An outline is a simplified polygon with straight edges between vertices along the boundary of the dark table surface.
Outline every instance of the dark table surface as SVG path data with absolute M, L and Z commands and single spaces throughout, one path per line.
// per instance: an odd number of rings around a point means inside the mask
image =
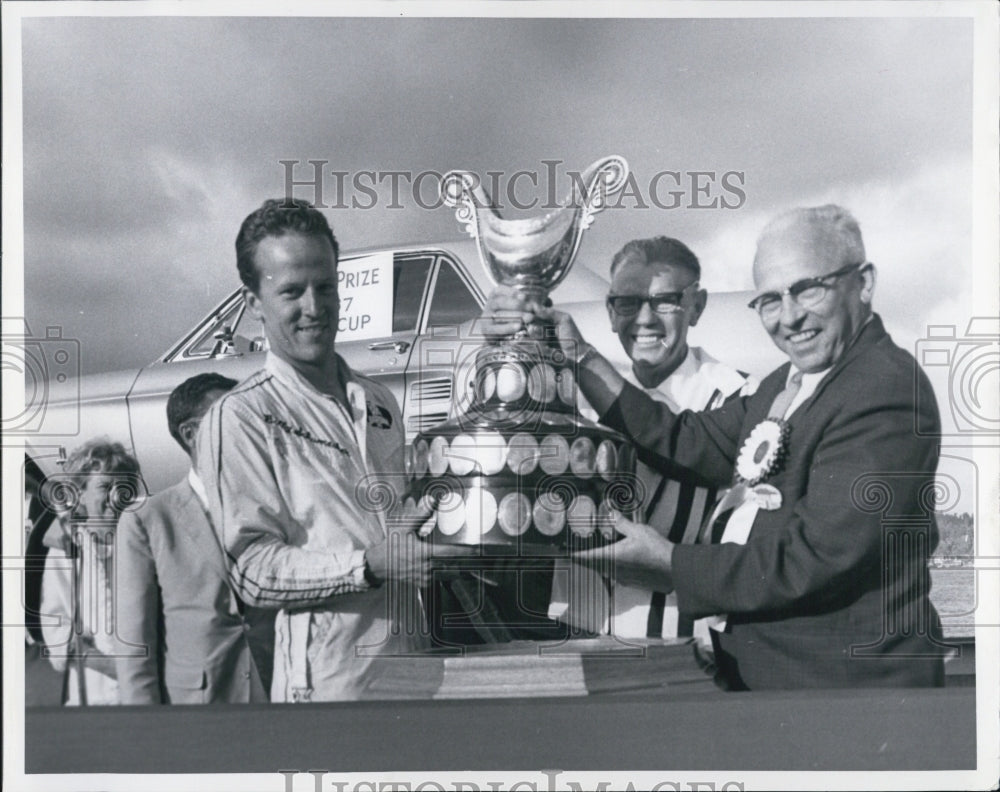
M 582 666 L 586 689 L 570 695 L 545 695 L 545 677 L 519 697 L 499 686 L 500 697 L 377 700 L 336 703 L 151 707 L 31 708 L 25 717 L 25 768 L 28 773 L 275 773 L 283 769 L 325 769 L 331 772 L 541 769 L 590 770 L 955 770 L 976 768 L 976 688 L 824 690 L 725 693 L 693 675 L 683 649 L 665 649 L 639 670 L 635 659 L 585 658 Z M 438 680 L 431 695 L 448 693 Z

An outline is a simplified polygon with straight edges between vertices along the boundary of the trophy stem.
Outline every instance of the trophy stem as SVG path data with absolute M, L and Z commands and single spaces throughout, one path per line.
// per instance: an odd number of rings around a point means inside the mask
M 526 338 L 538 340 L 555 338 L 554 326 L 550 323 L 539 320 L 535 320 L 526 324 L 522 330 L 516 332 L 512 337 L 514 341 Z M 548 291 L 545 287 L 528 284 L 518 284 L 514 287 L 524 295 L 526 299 L 543 307 L 548 299 Z
M 548 298 L 548 289 L 541 285 L 527 284 L 516 284 L 515 288 L 531 301 L 537 302 L 540 306 L 544 304 Z

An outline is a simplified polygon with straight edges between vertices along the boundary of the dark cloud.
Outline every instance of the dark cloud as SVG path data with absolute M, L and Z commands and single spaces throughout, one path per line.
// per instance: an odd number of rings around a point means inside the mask
M 575 170 L 610 152 L 626 155 L 642 188 L 661 170 L 742 171 L 747 199 L 739 210 L 607 210 L 584 241 L 580 263 L 603 272 L 610 256 L 627 238 L 663 233 L 710 242 L 743 216 L 763 216 L 839 185 L 850 189 L 875 181 L 905 184 L 928 163 L 968 159 L 971 151 L 971 21 L 950 19 L 539 20 L 72 17 L 26 19 L 23 34 L 26 310 L 40 325 L 64 322 L 96 351 L 86 360 L 90 370 L 148 362 L 236 285 L 231 244 L 240 220 L 264 198 L 284 192 L 282 159 L 321 160 L 340 171 L 542 170 L 542 160 L 556 157 Z M 423 211 L 403 191 L 403 209 L 390 209 L 388 185 L 382 182 L 375 209 L 330 209 L 330 217 L 345 247 L 457 237 L 459 228 L 449 210 Z

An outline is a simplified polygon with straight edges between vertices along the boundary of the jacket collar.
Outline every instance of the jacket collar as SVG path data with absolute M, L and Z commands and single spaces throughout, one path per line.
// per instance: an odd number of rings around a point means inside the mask
M 189 475 L 175 487 L 180 501 L 179 509 L 173 516 L 176 521 L 174 525 L 180 525 L 205 557 L 209 558 L 225 580 L 228 574 L 224 552 L 213 529 L 210 512 L 203 502 L 196 487 L 201 486 L 204 493 L 204 486 L 198 477 Z
M 191 489 L 207 512 L 209 508 L 208 497 L 204 485 L 193 466 L 188 471 L 187 481 Z
M 290 364 L 270 351 L 266 355 L 264 369 L 295 390 L 309 394 L 326 400 L 335 399 L 333 395 L 319 390 L 297 370 Z M 337 376 L 343 386 L 348 402 L 348 406 L 356 412 L 359 406 L 364 414 L 365 400 L 363 387 L 356 379 L 353 370 L 339 354 L 334 353 Z
M 319 390 L 293 366 L 281 358 L 272 351 L 268 351 L 265 360 L 264 369 L 293 387 L 328 398 L 330 395 Z M 338 378 L 345 386 L 353 380 L 353 373 L 350 368 L 339 354 L 334 353 L 334 359 Z

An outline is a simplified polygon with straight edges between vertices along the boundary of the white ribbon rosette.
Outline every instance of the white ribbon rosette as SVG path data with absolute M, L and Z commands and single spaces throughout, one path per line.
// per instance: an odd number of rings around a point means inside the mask
M 757 425 L 751 432 L 741 448 L 736 464 L 736 472 L 738 480 L 752 487 L 758 484 L 780 469 L 787 453 L 788 425 L 784 420 L 769 418 Z

